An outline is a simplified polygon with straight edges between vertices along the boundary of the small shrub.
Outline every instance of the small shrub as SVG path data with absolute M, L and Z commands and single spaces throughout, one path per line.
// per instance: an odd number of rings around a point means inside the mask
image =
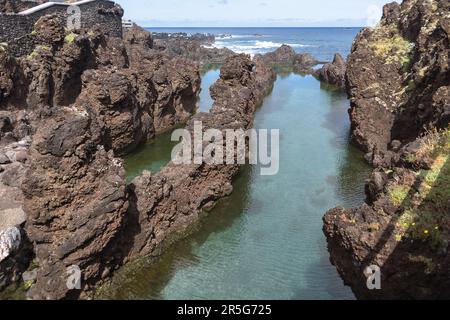
M 72 33 L 67 34 L 64 39 L 65 43 L 72 44 L 75 40 L 77 37 L 77 35 L 76 34 L 72 32 Z
M 399 206 L 403 204 L 406 200 L 409 192 L 411 188 L 405 185 L 396 185 L 389 188 L 389 195 L 391 200 L 394 205 Z
M 412 55 L 414 47 L 414 44 L 406 40 L 400 35 L 397 35 L 391 38 L 383 37 L 376 41 L 369 44 L 369 48 L 370 48 L 374 51 L 376 55 L 386 60 L 387 63 L 400 62 L 405 73 L 410 68 L 412 61 Z

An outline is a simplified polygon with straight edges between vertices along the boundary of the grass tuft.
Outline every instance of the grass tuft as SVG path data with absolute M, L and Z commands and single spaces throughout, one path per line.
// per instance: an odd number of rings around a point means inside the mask
M 64 42 L 68 44 L 72 44 L 76 39 L 77 38 L 77 34 L 76 34 L 72 32 L 68 34 L 67 34 L 64 39 Z

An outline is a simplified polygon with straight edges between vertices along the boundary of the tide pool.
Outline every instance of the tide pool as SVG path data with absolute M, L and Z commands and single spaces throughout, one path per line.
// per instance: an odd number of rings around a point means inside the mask
M 364 161 L 361 153 L 348 144 L 350 127 L 347 111 L 349 104 L 345 94 L 322 85 L 314 77 L 286 74 L 279 75 L 272 93 L 257 112 L 254 127 L 264 129 L 280 129 L 280 170 L 277 176 L 260 176 L 258 166 L 244 166 L 234 184 L 234 193 L 228 198 L 223 200 L 202 222 L 202 226 L 196 233 L 172 247 L 156 261 L 116 277 L 114 290 L 108 294 L 108 298 L 121 299 L 354 299 L 352 292 L 346 287 L 329 261 L 325 238 L 322 232 L 322 218 L 327 210 L 339 205 L 351 207 L 361 204 L 364 199 L 362 186 L 370 170 Z M 148 155 L 168 151 L 150 146 Z M 149 158 L 147 166 L 152 166 L 153 158 Z M 135 168 L 128 173 L 133 175 L 137 172 Z M 133 167 L 127 160 L 127 168 Z

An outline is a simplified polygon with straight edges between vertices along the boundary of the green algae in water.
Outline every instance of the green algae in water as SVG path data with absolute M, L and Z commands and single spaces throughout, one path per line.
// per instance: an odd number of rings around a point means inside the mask
M 350 126 L 347 111 L 349 104 L 345 94 L 322 85 L 313 76 L 286 75 L 278 78 L 273 91 L 256 114 L 254 128 L 280 129 L 280 171 L 278 175 L 266 177 L 260 176 L 258 166 L 244 166 L 234 184 L 235 189 L 231 197 L 223 200 L 202 222 L 202 226 L 197 232 L 173 246 L 155 262 L 143 265 L 115 283 L 106 296 L 116 299 L 354 299 L 350 289 L 344 286 L 334 267 L 330 264 L 325 238 L 322 232 L 322 218 L 327 210 L 339 205 L 350 207 L 360 205 L 364 199 L 363 185 L 370 171 L 363 159 L 362 153 L 349 145 Z
M 141 146 L 131 154 L 124 157 L 125 165 L 125 169 L 127 173 L 127 182 L 129 182 L 139 175 L 145 170 L 152 172 L 157 172 L 171 160 L 171 154 L 173 147 L 180 143 L 176 141 L 171 141 L 171 137 L 173 130 L 167 132 L 157 136 L 156 138 L 149 141 Z

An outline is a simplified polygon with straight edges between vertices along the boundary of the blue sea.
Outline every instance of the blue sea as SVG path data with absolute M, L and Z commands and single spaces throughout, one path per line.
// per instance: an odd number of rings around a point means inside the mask
M 259 53 L 265 53 L 276 50 L 283 44 L 291 45 L 297 53 L 309 53 L 321 61 L 331 61 L 336 52 L 346 57 L 350 51 L 351 45 L 353 40 L 361 28 L 147 28 L 147 30 L 154 32 L 165 32 L 169 33 L 178 32 L 182 32 L 190 34 L 201 33 L 215 34 L 216 38 L 215 47 L 226 47 L 238 53 L 246 53 L 252 55 Z

